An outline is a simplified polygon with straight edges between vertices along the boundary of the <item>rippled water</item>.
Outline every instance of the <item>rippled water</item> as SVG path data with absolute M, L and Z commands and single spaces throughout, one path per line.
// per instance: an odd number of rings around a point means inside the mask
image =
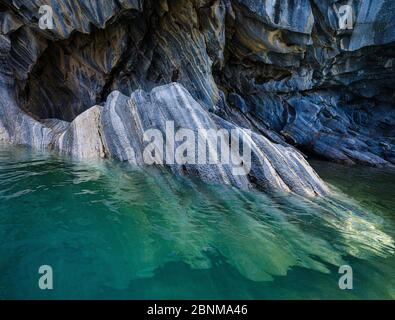
M 334 188 L 333 197 L 310 200 L 295 196 L 277 194 L 270 196 L 260 193 L 243 192 L 230 187 L 214 186 L 173 176 L 154 168 L 140 169 L 114 162 L 78 162 L 52 154 L 35 152 L 22 148 L 1 146 L 0 152 L 0 298 L 67 299 L 72 298 L 163 299 L 200 299 L 274 299 L 395 298 L 395 172 L 357 167 L 352 168 L 320 162 L 313 163 L 320 174 Z M 54 271 L 54 291 L 43 291 L 38 288 L 38 267 L 44 265 L 51 265 Z M 350 264 L 354 272 L 354 290 L 343 291 L 338 288 L 339 265 Z

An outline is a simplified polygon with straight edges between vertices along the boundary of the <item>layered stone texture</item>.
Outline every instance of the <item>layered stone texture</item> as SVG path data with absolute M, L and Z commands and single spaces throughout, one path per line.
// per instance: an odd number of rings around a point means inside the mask
M 172 92 L 174 86 L 162 87 L 171 83 L 181 84 L 190 105 L 200 106 L 214 126 L 252 129 L 259 159 L 271 156 L 267 144 L 274 145 L 281 156 L 271 158 L 274 181 L 283 181 L 283 189 L 317 191 L 313 183 L 305 183 L 315 174 L 298 171 L 287 181 L 284 167 L 294 168 L 291 158 L 307 165 L 292 145 L 307 154 L 349 164 L 358 163 L 374 166 L 391 166 L 395 164 L 395 85 L 395 25 L 394 1 L 388 0 L 168 0 L 76 1 L 72 0 L 46 1 L 0 0 L 0 91 L 0 139 L 8 142 L 38 146 L 51 146 L 76 156 L 91 157 L 95 155 L 130 161 L 120 144 L 115 152 L 115 128 L 110 125 L 108 103 L 118 94 L 121 99 L 135 101 L 138 108 L 146 107 L 151 122 L 157 116 L 149 99 L 164 88 Z M 40 5 L 51 5 L 54 12 L 54 30 L 41 30 L 38 26 Z M 340 30 L 338 11 L 341 5 L 352 5 L 354 25 L 352 30 Z M 268 182 L 256 171 L 248 181 L 231 183 L 235 185 L 264 185 Z M 133 116 L 125 109 L 118 122 L 128 126 Z M 121 144 L 125 148 L 133 139 L 129 136 L 138 134 L 132 131 Z M 116 108 L 124 108 L 127 102 L 116 104 Z M 110 141 L 106 141 L 109 130 L 113 130 Z M 289 187 L 295 183 L 305 187 Z M 173 115 L 173 121 L 182 121 Z M 167 103 L 178 105 L 176 100 Z M 200 123 L 188 122 L 198 127 Z
M 176 83 L 155 88 L 149 93 L 140 90 L 133 93 L 129 98 L 116 91 L 109 96 L 102 113 L 101 125 L 105 139 L 107 143 L 108 153 L 117 159 L 141 165 L 147 163 L 144 153 L 147 145 L 144 141 L 144 133 L 151 129 L 161 131 L 163 139 L 176 137 L 173 148 L 170 144 L 170 140 L 158 143 L 157 136 L 154 142 L 156 155 L 160 154 L 160 158 L 174 173 L 182 175 L 194 175 L 205 181 L 236 186 L 240 188 L 249 189 L 255 188 L 265 191 L 293 191 L 302 195 L 323 195 L 328 191 L 324 184 L 314 172 L 303 157 L 293 148 L 274 144 L 261 135 L 254 134 L 250 137 L 240 128 L 209 114 L 189 93 L 185 88 Z M 243 160 L 247 161 L 243 154 L 243 150 L 233 150 L 233 160 L 229 164 L 219 161 L 216 165 L 210 164 L 210 154 L 214 153 L 221 156 L 221 139 L 226 139 L 224 135 L 209 137 L 204 146 L 198 143 L 200 129 L 211 130 L 215 135 L 223 128 L 229 135 L 228 139 L 239 139 L 240 145 L 244 139 L 248 139 L 248 145 L 252 152 L 251 167 L 241 174 L 236 173 Z M 183 144 L 192 142 L 194 151 L 189 154 L 181 155 L 186 164 L 181 164 L 174 160 Z M 198 161 L 198 148 L 202 148 L 206 158 L 205 164 Z M 190 134 L 178 130 L 188 128 Z M 238 132 L 238 136 L 231 135 L 231 130 Z M 191 147 L 180 150 L 191 151 Z M 169 129 L 177 131 L 170 134 Z M 170 150 L 170 156 L 166 155 Z M 195 133 L 190 137 L 191 132 Z
M 13 115 L 21 119 L 10 129 L 11 142 L 52 149 L 79 159 L 111 158 L 137 165 L 154 165 L 170 169 L 174 174 L 197 177 L 206 182 L 230 185 L 243 189 L 255 189 L 267 192 L 294 192 L 303 196 L 321 196 L 327 194 L 329 190 L 300 153 L 290 146 L 286 147 L 271 142 L 262 135 L 246 133 L 244 129 L 236 126 L 210 113 L 192 97 L 186 89 L 176 82 L 168 85 L 156 87 L 149 93 L 137 89 L 129 98 L 118 91 L 111 92 L 104 106 L 94 106 L 76 117 L 71 123 L 55 119 L 50 119 L 38 122 L 31 119 L 21 111 Z M 230 143 L 232 139 L 243 148 L 229 149 L 233 159 L 228 163 L 221 161 L 223 144 Z M 211 130 L 214 135 L 205 140 L 204 145 L 199 144 L 199 133 L 200 129 Z M 145 135 L 150 130 L 157 130 L 161 135 L 152 141 L 154 149 L 147 149 L 150 142 Z M 190 155 L 182 153 L 183 163 L 178 162 L 181 156 L 176 153 L 184 150 L 190 152 L 191 148 L 180 148 L 186 142 L 192 142 L 193 150 Z M 206 162 L 198 162 L 198 148 L 203 148 Z M 245 158 L 246 151 L 243 146 L 247 143 L 252 157 Z M 170 122 L 173 130 L 170 137 L 168 127 Z M 173 139 L 173 145 L 169 145 L 165 139 Z M 189 129 L 189 133 L 184 133 L 178 129 Z M 244 168 L 243 163 L 249 161 L 248 166 Z M 216 135 L 222 129 L 225 134 Z M 237 132 L 237 139 L 232 133 Z

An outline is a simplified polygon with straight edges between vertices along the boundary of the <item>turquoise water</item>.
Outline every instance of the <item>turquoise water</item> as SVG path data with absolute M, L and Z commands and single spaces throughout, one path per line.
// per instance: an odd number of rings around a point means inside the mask
M 177 177 L 154 168 L 141 169 L 110 161 L 96 162 L 78 162 L 52 154 L 35 152 L 22 148 L 1 146 L 0 152 L 0 298 L 5 299 L 239 299 L 357 299 L 395 299 L 395 171 L 349 167 L 314 161 L 314 167 L 334 190 L 331 198 L 310 200 L 295 196 L 278 194 L 269 196 L 258 192 L 245 192 L 228 187 L 210 185 Z M 51 265 L 54 273 L 54 291 L 44 291 L 38 288 L 38 268 L 42 265 Z M 352 266 L 354 274 L 354 289 L 343 291 L 338 288 L 338 267 L 345 264 Z

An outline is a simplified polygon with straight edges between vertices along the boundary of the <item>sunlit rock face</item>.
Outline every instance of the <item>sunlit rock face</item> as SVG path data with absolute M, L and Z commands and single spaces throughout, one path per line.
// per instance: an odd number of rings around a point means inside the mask
M 261 135 L 255 133 L 248 137 L 243 129 L 215 116 L 211 116 L 188 92 L 185 88 L 175 82 L 169 85 L 157 87 L 149 93 L 139 90 L 135 92 L 129 98 L 116 91 L 109 96 L 102 112 L 101 121 L 102 135 L 105 139 L 107 152 L 114 158 L 140 165 L 147 163 L 144 153 L 144 134 L 150 130 L 159 130 L 165 141 L 162 145 L 155 136 L 155 145 L 156 155 L 160 156 L 160 162 L 169 167 L 174 173 L 192 175 L 196 176 L 207 182 L 232 185 L 244 189 L 258 189 L 263 191 L 294 192 L 299 194 L 312 196 L 325 194 L 329 191 L 300 153 L 292 147 L 287 147 L 273 143 Z M 199 144 L 199 130 L 203 128 L 216 134 L 222 129 L 225 134 L 229 133 L 231 139 L 239 139 L 240 145 L 243 138 L 248 140 L 248 146 L 251 150 L 251 161 L 245 157 L 246 149 L 234 151 L 233 160 L 228 163 L 220 162 L 215 166 L 209 162 L 201 163 L 198 158 L 201 154 L 209 160 L 211 153 L 222 147 L 216 137 L 210 137 L 204 145 Z M 192 152 L 182 157 L 188 157 L 188 162 L 181 164 L 176 158 L 184 151 L 198 150 L 200 148 L 204 150 L 199 154 Z M 168 134 L 172 130 L 177 130 L 177 128 L 188 128 L 193 135 L 180 131 Z M 250 167 L 240 166 L 242 161 L 251 163 Z M 171 142 L 169 138 L 178 135 L 179 139 Z M 185 142 L 189 142 L 189 147 L 184 149 Z
M 323 194 L 326 188 L 294 147 L 301 149 L 306 155 L 316 155 L 334 161 L 380 166 L 395 165 L 395 71 L 395 8 L 392 0 L 337 1 L 333 0 L 168 0 L 76 1 L 72 0 L 44 1 L 0 0 L 0 141 L 54 149 L 80 157 L 114 157 L 124 161 L 130 161 L 123 148 L 130 144 L 139 152 L 138 133 L 130 129 L 121 144 L 115 124 L 126 126 L 136 115 L 124 109 L 133 100 L 140 115 L 146 114 L 146 122 L 160 126 L 167 117 L 159 118 L 155 112 L 164 106 L 156 102 L 157 92 L 168 91 L 173 100 L 166 100 L 168 106 L 175 105 L 181 113 L 193 106 L 212 128 L 246 128 L 253 132 L 255 163 L 269 158 L 270 165 L 263 175 L 262 166 L 254 165 L 251 176 L 242 178 L 220 174 L 217 167 L 213 169 L 215 174 L 204 174 L 204 170 L 170 166 L 174 172 L 198 175 L 205 180 L 267 190 L 291 190 L 306 194 Z M 39 7 L 49 3 L 53 9 L 53 30 L 39 29 Z M 346 4 L 352 5 L 352 30 L 340 30 L 339 8 Z M 198 128 L 201 121 L 183 121 L 174 113 L 172 121 Z M 183 104 L 179 103 L 177 91 L 188 99 Z M 121 100 L 110 108 L 115 95 Z M 119 117 L 114 123 L 114 107 Z

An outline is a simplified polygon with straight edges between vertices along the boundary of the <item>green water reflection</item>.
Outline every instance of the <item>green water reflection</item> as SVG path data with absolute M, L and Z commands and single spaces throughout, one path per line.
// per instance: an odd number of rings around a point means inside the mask
M 269 196 L 258 192 L 246 192 L 223 186 L 214 186 L 173 176 L 154 168 L 140 169 L 113 162 L 77 162 L 51 154 L 33 152 L 23 148 L 3 147 L 0 152 L 0 298 L 67 299 L 74 298 L 155 299 L 316 299 L 395 298 L 395 220 L 393 210 L 395 206 L 395 172 L 361 167 L 348 167 L 320 162 L 312 163 L 318 172 L 332 186 L 333 196 L 326 199 L 306 199 L 296 196 L 278 194 Z M 54 291 L 43 291 L 38 288 L 38 267 L 44 264 L 52 265 L 54 272 Z M 338 286 L 338 267 L 345 264 L 352 265 L 354 272 L 354 291 L 341 291 Z

